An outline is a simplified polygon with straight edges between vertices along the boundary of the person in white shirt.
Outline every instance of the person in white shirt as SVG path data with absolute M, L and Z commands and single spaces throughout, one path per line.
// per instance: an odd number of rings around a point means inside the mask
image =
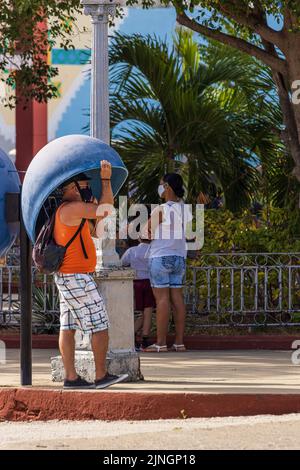
M 142 342 L 140 346 L 141 351 L 149 345 L 149 338 L 151 330 L 152 316 L 153 309 L 155 306 L 155 300 L 149 278 L 148 254 L 149 250 L 149 241 L 144 242 L 140 239 L 140 244 L 130 248 L 125 252 L 121 259 L 123 266 L 129 266 L 134 269 L 136 274 L 134 284 L 135 310 L 142 312 L 142 324 L 139 321 L 135 322 L 135 333 L 142 327 Z
M 183 285 L 185 276 L 187 249 L 185 233 L 187 223 L 191 221 L 192 215 L 185 210 L 182 199 L 184 195 L 183 181 L 181 175 L 174 173 L 169 173 L 163 177 L 158 188 L 159 196 L 166 201 L 154 210 L 145 228 L 151 239 L 149 254 L 149 263 L 150 279 L 156 301 L 157 329 L 157 342 L 144 350 L 148 352 L 168 352 L 166 341 L 168 329 L 170 306 L 172 306 L 174 318 L 176 334 L 172 350 L 179 352 L 186 350 L 183 340 L 184 335 L 186 311 L 183 294 Z

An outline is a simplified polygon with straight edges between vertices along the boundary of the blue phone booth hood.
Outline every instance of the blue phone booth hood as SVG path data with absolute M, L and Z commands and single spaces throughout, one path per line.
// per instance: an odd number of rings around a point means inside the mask
M 94 195 L 98 200 L 101 194 L 100 169 L 100 161 L 105 160 L 109 161 L 112 166 L 112 187 L 114 196 L 118 193 L 127 178 L 128 172 L 118 153 L 109 146 L 101 141 L 97 139 L 82 135 L 68 135 L 52 141 L 39 151 L 30 164 L 26 173 L 22 189 L 22 211 L 24 223 L 28 234 L 33 243 L 37 235 L 37 223 L 40 220 L 44 204 L 52 193 L 65 181 L 71 177 L 83 172 L 87 174 L 91 179 L 90 183 Z
M 20 193 L 20 180 L 16 168 L 6 153 L 4 153 L 0 148 L 0 257 L 4 257 L 16 239 L 19 232 L 19 222 L 9 223 L 6 222 L 5 211 L 5 193 Z

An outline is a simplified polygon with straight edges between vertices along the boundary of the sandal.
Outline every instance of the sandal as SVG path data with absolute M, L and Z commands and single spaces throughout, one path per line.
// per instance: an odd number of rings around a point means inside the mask
M 181 345 L 175 344 L 173 344 L 173 346 L 171 348 L 172 351 L 179 352 L 186 352 L 186 348 L 184 344 L 179 344 Z
M 168 349 L 166 345 L 162 346 L 156 345 L 158 344 L 154 344 L 147 347 L 148 348 L 143 348 L 142 352 L 158 352 L 156 353 L 163 352 L 168 352 Z

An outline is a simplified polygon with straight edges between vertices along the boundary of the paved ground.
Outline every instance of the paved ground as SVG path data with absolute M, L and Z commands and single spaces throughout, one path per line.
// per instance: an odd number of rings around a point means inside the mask
M 291 351 L 196 351 L 184 353 L 146 354 L 141 354 L 141 367 L 146 381 L 133 384 L 119 384 L 110 389 L 116 391 L 165 392 L 228 393 L 289 393 L 300 394 L 300 365 L 294 365 L 291 360 Z M 33 350 L 33 385 L 37 387 L 50 388 L 61 388 L 60 384 L 52 383 L 50 377 L 50 357 L 57 354 L 57 350 Z M 14 387 L 19 385 L 19 351 L 7 349 L 7 361 L 5 365 L 0 363 L 0 386 L 9 386 Z
M 139 422 L 105 422 L 101 421 L 73 422 L 64 422 L 0 423 L 0 449 L 33 449 L 40 450 L 45 449 L 52 450 L 95 449 L 130 450 L 135 449 L 160 450 L 234 449 L 300 449 L 300 414 L 292 414 L 278 417 L 272 416 L 257 416 L 253 417 L 174 420 Z

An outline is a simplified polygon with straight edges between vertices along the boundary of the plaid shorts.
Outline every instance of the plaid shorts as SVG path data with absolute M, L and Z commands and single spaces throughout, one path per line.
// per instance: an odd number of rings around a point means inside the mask
M 55 282 L 59 291 L 60 303 L 60 330 L 73 330 L 80 329 L 84 334 L 94 333 L 105 330 L 109 328 L 109 321 L 105 305 L 102 297 L 93 278 L 90 274 L 67 274 L 57 273 L 55 276 Z

